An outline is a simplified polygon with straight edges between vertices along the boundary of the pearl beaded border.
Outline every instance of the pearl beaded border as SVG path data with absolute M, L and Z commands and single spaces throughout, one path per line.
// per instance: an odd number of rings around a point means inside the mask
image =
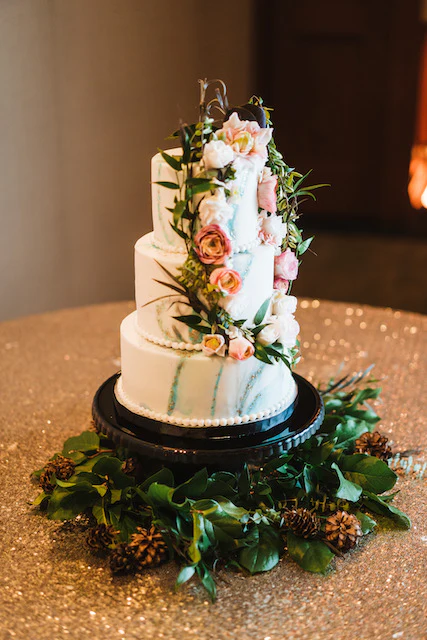
M 186 247 L 181 247 L 167 244 L 160 241 L 153 235 L 152 244 L 155 248 L 159 249 L 166 252 L 175 253 L 184 255 L 188 253 Z M 250 251 L 257 247 L 261 242 L 257 236 L 253 241 L 246 244 L 238 245 L 234 245 L 232 242 L 232 253 L 242 253 Z
M 132 412 L 138 415 L 161 422 L 186 427 L 213 427 L 238 425 L 257 421 L 264 418 L 271 417 L 285 410 L 295 400 L 297 393 L 297 388 L 295 384 L 284 399 L 270 408 L 260 412 L 225 418 L 211 418 L 205 419 L 201 418 L 183 418 L 149 410 L 132 401 L 123 390 L 122 379 L 120 375 L 115 387 L 115 394 L 118 401 Z
M 136 328 L 139 335 L 146 340 L 159 346 L 161 346 L 174 349 L 174 350 L 193 351 L 202 351 L 202 343 L 189 343 L 167 340 L 169 339 L 160 338 L 143 330 L 136 321 Z

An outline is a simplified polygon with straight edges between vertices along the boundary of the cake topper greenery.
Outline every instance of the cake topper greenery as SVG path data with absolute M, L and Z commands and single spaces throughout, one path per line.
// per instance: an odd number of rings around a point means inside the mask
M 173 560 L 178 564 L 177 588 L 195 576 L 215 600 L 217 579 L 226 569 L 253 574 L 273 569 L 285 552 L 306 571 L 325 573 L 336 557 L 356 548 L 361 539 L 376 528 L 378 518 L 388 518 L 399 528 L 410 528 L 410 519 L 393 505 L 397 476 L 387 462 L 392 453 L 386 439 L 376 429 L 379 418 L 368 402 L 379 397 L 380 390 L 369 376 L 369 369 L 357 375 L 329 381 L 322 393 L 326 409 L 324 421 L 318 433 L 288 453 L 266 462 L 262 468 L 245 467 L 239 472 L 218 471 L 209 474 L 205 468 L 178 485 L 168 468 L 149 469 L 150 461 L 138 459 L 131 451 L 116 448 L 104 436 L 93 431 L 87 431 L 66 441 L 61 452 L 54 455 L 43 468 L 33 474 L 42 491 L 33 503 L 51 519 L 63 521 L 76 519 L 87 528 L 87 544 L 93 552 L 106 557 L 114 574 L 139 572 Z
M 202 351 L 209 356 L 229 356 L 241 361 L 253 356 L 268 364 L 281 360 L 291 368 L 297 361 L 299 325 L 294 317 L 296 298 L 290 295 L 293 281 L 297 278 L 301 257 L 309 247 L 313 237 L 303 239 L 302 229 L 298 227 L 300 198 L 315 197 L 313 191 L 324 185 L 304 185 L 307 177 L 286 164 L 274 142 L 270 110 L 263 105 L 262 99 L 254 96 L 243 106 L 230 108 L 225 85 L 221 80 L 200 80 L 199 122 L 190 125 L 184 124 L 171 138 L 180 141 L 182 153 L 175 156 L 161 150 L 163 159 L 177 175 L 175 181 L 160 181 L 155 184 L 174 192 L 174 206 L 168 209 L 172 215 L 171 229 L 185 242 L 187 257 L 178 274 L 173 274 L 159 264 L 167 279 L 160 282 L 169 288 L 171 303 L 186 301 L 188 313 L 174 317 L 201 335 Z M 236 295 L 242 290 L 243 278 L 232 262 L 234 251 L 250 252 L 258 243 L 274 247 L 274 290 L 261 306 L 253 318 L 240 318 Z M 258 233 L 254 246 L 236 247 L 230 225 L 242 194 L 248 171 L 257 175 Z M 214 88 L 216 97 L 208 101 L 208 92 Z M 221 118 L 214 119 L 214 110 Z

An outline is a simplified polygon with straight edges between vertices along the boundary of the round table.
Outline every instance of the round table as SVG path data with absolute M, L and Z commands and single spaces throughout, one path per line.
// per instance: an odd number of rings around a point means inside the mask
M 175 594 L 172 587 L 178 571 L 173 563 L 137 576 L 112 577 L 103 560 L 92 555 L 84 544 L 85 533 L 76 526 L 70 534 L 69 527 L 34 514 L 29 504 L 38 491 L 29 478 L 31 471 L 42 466 L 68 436 L 76 435 L 90 426 L 92 398 L 100 383 L 119 369 L 119 325 L 122 318 L 134 308 L 132 303 L 118 303 L 59 311 L 0 324 L 0 357 L 3 385 L 0 397 L 1 416 L 0 637 L 25 639 L 100 638 L 233 639 L 237 637 L 264 640 L 329 638 L 350 639 L 396 638 L 419 639 L 427 637 L 427 483 L 410 470 L 398 483 L 400 491 L 394 503 L 412 518 L 413 528 L 408 532 L 392 531 L 375 534 L 357 550 L 335 561 L 335 570 L 325 576 L 309 574 L 285 557 L 273 571 L 251 577 L 235 574 L 220 575 L 218 602 L 212 605 L 199 585 L 191 583 Z M 383 382 L 380 430 L 390 438 L 394 451 L 415 450 L 413 458 L 423 462 L 427 443 L 424 411 L 427 370 L 427 318 L 416 314 L 358 305 L 303 299 L 299 304 L 303 359 L 296 370 L 313 382 L 324 381 L 335 374 L 341 362 L 349 373 L 375 362 L 375 374 Z

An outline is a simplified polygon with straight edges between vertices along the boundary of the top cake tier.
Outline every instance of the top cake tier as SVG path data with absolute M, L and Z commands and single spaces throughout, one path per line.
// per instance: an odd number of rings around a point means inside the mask
M 234 162 L 236 174 L 231 186 L 233 194 L 228 204 L 232 208 L 231 214 L 223 225 L 232 241 L 233 253 L 250 250 L 259 243 L 258 234 L 258 206 L 257 191 L 259 179 L 262 172 L 262 166 L 250 159 L 240 158 Z M 172 228 L 173 215 L 169 209 L 173 209 L 176 191 L 164 187 L 156 183 L 161 182 L 177 183 L 177 172 L 169 166 L 159 152 L 152 159 L 151 169 L 152 183 L 152 211 L 154 234 L 154 244 L 163 250 L 179 253 L 187 253 L 185 242 Z M 179 156 L 183 153 L 179 147 L 167 151 L 168 155 Z M 203 198 L 208 200 L 211 194 L 202 194 L 194 197 L 195 205 Z M 199 163 L 194 163 L 192 172 L 197 173 Z

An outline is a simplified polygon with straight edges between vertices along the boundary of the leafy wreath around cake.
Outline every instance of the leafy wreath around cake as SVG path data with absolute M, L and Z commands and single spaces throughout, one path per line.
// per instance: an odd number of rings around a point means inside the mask
M 355 548 L 361 539 L 377 527 L 376 519 L 389 518 L 398 528 L 409 529 L 410 519 L 392 504 L 396 492 L 391 492 L 398 478 L 387 462 L 392 454 L 386 438 L 374 430 L 379 418 L 368 402 L 379 397 L 380 389 L 367 372 L 330 382 L 321 391 L 325 405 L 325 419 L 318 433 L 302 444 L 278 458 L 266 461 L 262 468 L 245 467 L 239 472 L 200 470 L 183 483 L 177 484 L 170 469 L 163 467 L 154 473 L 149 461 L 140 459 L 130 451 L 115 448 L 104 436 L 89 430 L 66 441 L 62 450 L 34 475 L 42 490 L 33 503 L 52 520 L 78 520 L 87 530 L 87 543 L 93 552 L 106 557 L 114 574 L 137 572 L 174 560 L 179 568 L 176 587 L 197 576 L 214 601 L 218 576 L 227 569 L 256 573 L 272 570 L 285 552 L 305 570 L 323 573 L 329 568 L 333 559 Z
M 297 339 L 299 327 L 294 317 L 296 298 L 290 295 L 292 283 L 297 276 L 301 257 L 308 249 L 313 238 L 303 239 L 302 230 L 298 226 L 298 207 L 302 197 L 315 198 L 313 190 L 326 185 L 304 185 L 306 177 L 285 163 L 274 142 L 270 109 L 264 107 L 262 99 L 254 96 L 244 106 L 229 108 L 225 84 L 219 80 L 200 80 L 200 121 L 190 125 L 185 124 L 169 138 L 180 141 L 182 155 L 172 155 L 160 150 L 162 158 L 176 174 L 176 181 L 159 181 L 154 184 L 174 192 L 173 207 L 166 208 L 172 215 L 171 229 L 185 242 L 186 259 L 175 275 L 157 262 L 167 279 L 158 282 L 169 289 L 168 294 L 149 301 L 147 305 L 168 298 L 172 306 L 185 300 L 189 313 L 173 316 L 176 321 L 184 323 L 195 333 L 201 335 L 201 350 L 208 356 L 229 356 L 240 361 L 252 356 L 268 364 L 281 360 L 290 368 L 297 363 L 299 347 Z M 233 254 L 239 251 L 250 251 L 251 247 L 236 247 L 227 225 L 232 221 L 234 208 L 242 197 L 240 179 L 251 167 L 258 175 L 257 201 L 259 214 L 257 243 L 273 245 L 275 253 L 274 293 L 265 300 L 253 318 L 239 318 L 236 294 L 242 290 L 243 276 L 233 268 Z M 207 91 L 216 85 L 216 97 L 208 102 Z M 218 121 L 211 116 L 215 109 L 222 115 Z

